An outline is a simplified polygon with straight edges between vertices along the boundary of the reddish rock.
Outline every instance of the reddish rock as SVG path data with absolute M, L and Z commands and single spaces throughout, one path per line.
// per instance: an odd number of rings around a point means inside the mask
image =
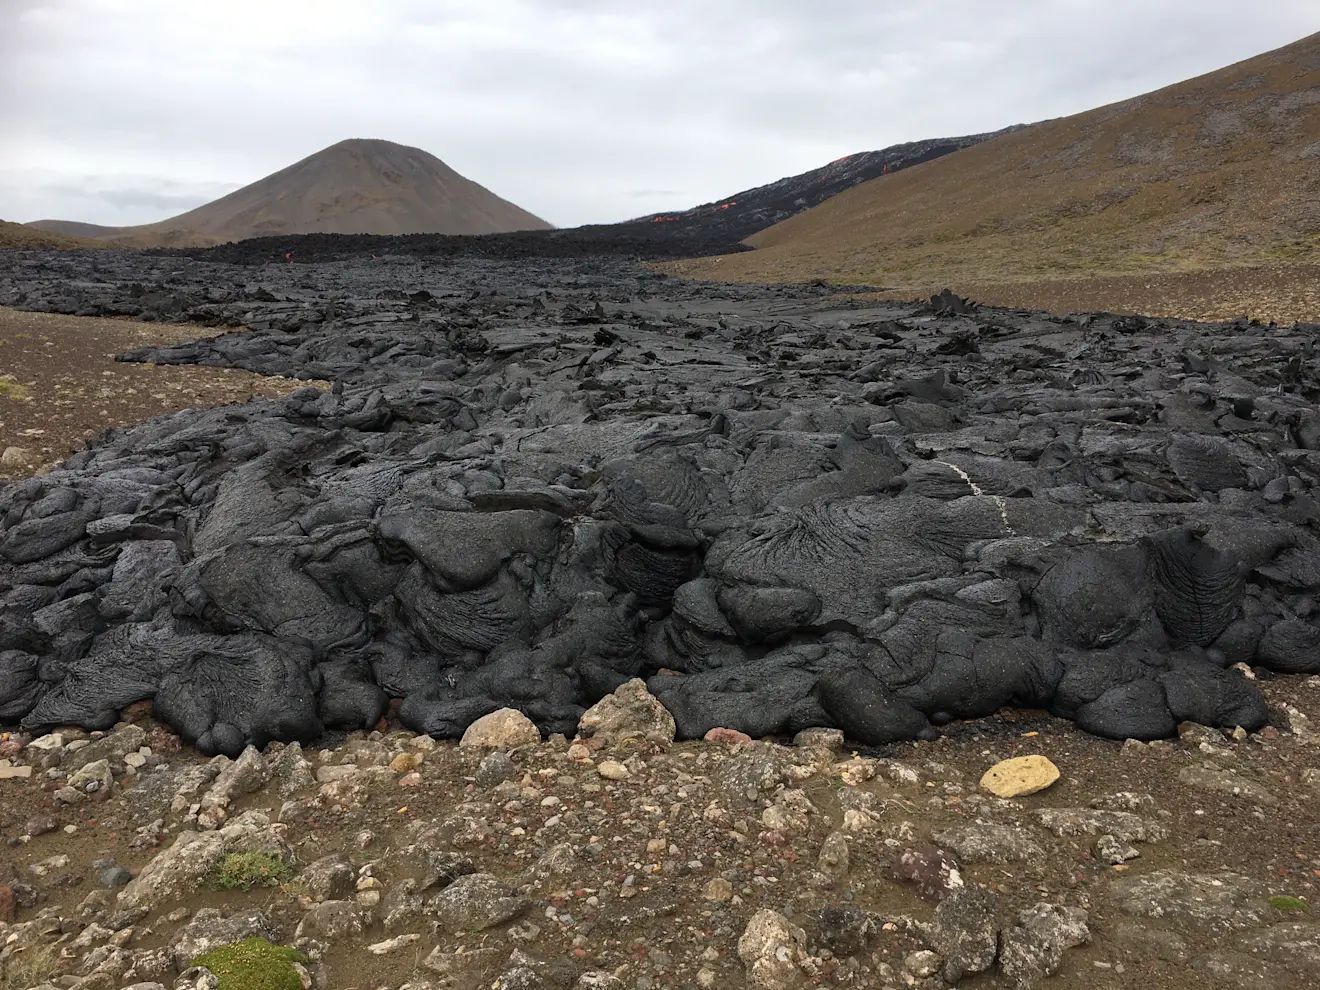
M 146 745 L 150 747 L 155 754 L 177 752 L 181 747 L 180 737 L 161 726 L 154 726 L 147 732 Z
M 11 739 L 0 743 L 0 758 L 11 758 L 17 756 L 21 752 L 22 748 L 21 744 L 16 740 Z
M 143 721 L 151 717 L 153 710 L 153 703 L 149 699 L 132 703 L 120 711 L 120 720 L 124 722 L 134 722 Z
M 891 875 L 894 880 L 914 888 L 923 899 L 939 901 L 953 891 L 965 885 L 957 862 L 947 853 L 932 845 L 922 845 L 902 850 L 895 859 Z
M 737 730 L 721 727 L 717 727 L 708 731 L 703 738 L 707 741 L 714 742 L 722 742 L 732 745 L 752 741 L 750 736 Z
M 0 923 L 9 923 L 13 922 L 15 915 L 15 896 L 11 887 L 6 884 L 0 884 Z

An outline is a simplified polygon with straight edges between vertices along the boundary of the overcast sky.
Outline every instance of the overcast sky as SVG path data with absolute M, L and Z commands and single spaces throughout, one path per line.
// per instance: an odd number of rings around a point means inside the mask
M 208 201 L 347 137 L 379 137 L 423 148 L 493 191 L 559 226 L 611 221 L 695 205 L 857 152 L 922 138 L 978 132 L 1089 109 L 1221 67 L 1320 30 L 1319 0 L 700 0 L 0 0 L 0 219 L 60 218 L 116 225 L 156 221 Z

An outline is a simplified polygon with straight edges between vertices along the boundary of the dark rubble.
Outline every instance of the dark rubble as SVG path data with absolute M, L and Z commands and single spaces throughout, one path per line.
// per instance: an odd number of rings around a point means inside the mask
M 404 725 L 447 738 L 495 708 L 521 708 L 546 732 L 572 733 L 583 710 L 626 680 L 641 675 L 688 739 L 722 726 L 760 737 L 831 725 L 867 745 L 935 735 L 940 725 L 1012 706 L 1044 708 L 1104 737 L 1171 737 L 1180 721 L 1258 730 L 1270 716 L 1249 671 L 1320 672 L 1318 611 L 1320 435 L 1310 329 L 971 309 L 952 296 L 917 305 L 848 301 L 825 287 L 690 284 L 607 258 L 514 263 L 383 258 L 371 263 L 239 268 L 144 255 L 9 253 L 0 259 L 0 304 L 40 310 L 247 326 L 251 330 L 124 356 L 128 360 L 204 364 L 334 382 L 275 401 L 178 413 L 104 435 L 50 474 L 0 487 L 0 722 L 36 729 L 64 724 L 107 729 L 130 703 L 152 698 L 156 715 L 208 754 L 375 724 L 395 698 Z

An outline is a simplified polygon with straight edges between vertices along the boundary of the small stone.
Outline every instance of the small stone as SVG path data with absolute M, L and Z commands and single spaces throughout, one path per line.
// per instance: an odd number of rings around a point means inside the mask
M 981 778 L 980 787 L 1001 798 L 1011 798 L 1033 794 L 1048 788 L 1059 779 L 1060 771 L 1048 758 L 1038 755 L 1029 755 L 1003 761 L 990 768 Z
M 422 775 L 415 771 L 406 774 L 399 778 L 398 782 L 398 786 L 406 788 L 414 788 L 420 786 L 423 781 Z
M 1118 865 L 1140 857 L 1140 852 L 1135 847 L 1120 841 L 1115 836 L 1105 834 L 1098 837 L 1095 844 L 1095 855 L 1099 861 L 1108 865 Z
M 484 757 L 478 766 L 475 774 L 476 782 L 480 787 L 489 788 L 494 787 L 512 778 L 517 775 L 517 767 L 507 753 L 501 752 L 495 752 Z
M 801 748 L 822 748 L 834 751 L 840 751 L 844 748 L 845 736 L 842 730 L 832 728 L 815 727 L 802 730 L 796 734 L 793 740 L 793 746 Z
M 717 877 L 708 881 L 703 888 L 703 899 L 711 901 L 724 903 L 731 900 L 734 892 L 732 883 L 723 877 Z
M 424 759 L 424 755 L 420 752 L 415 751 L 410 753 L 400 753 L 391 760 L 389 768 L 398 774 L 408 774 L 420 767 Z
M 460 748 L 486 748 L 507 750 L 540 743 L 541 739 L 540 732 L 532 721 L 523 713 L 514 709 L 504 708 L 481 717 L 469 725 L 459 742 Z
M 27 748 L 47 752 L 57 751 L 63 748 L 65 743 L 65 736 L 61 733 L 56 732 L 40 736 L 27 743 Z
M 782 915 L 772 910 L 762 909 L 752 917 L 739 939 L 738 948 L 739 955 L 745 966 L 750 984 L 765 990 L 788 990 L 801 984 L 805 974 L 799 964 L 805 957 L 806 936 L 802 929 L 793 925 Z
M 951 892 L 965 885 L 959 866 L 953 858 L 935 846 L 924 845 L 905 849 L 896 857 L 891 873 L 892 879 L 913 887 L 922 898 L 940 901 Z
M 56 831 L 59 827 L 57 822 L 53 818 L 47 817 L 38 817 L 28 821 L 25 826 L 25 833 L 33 837 L 42 836 Z
M 722 727 L 716 727 L 707 731 L 703 737 L 704 741 L 734 745 L 753 741 L 750 736 L 740 731 Z
M 925 979 L 934 975 L 940 971 L 942 964 L 941 958 L 934 952 L 926 950 L 909 953 L 904 960 L 904 968 L 913 976 L 919 979 Z
M 27 779 L 31 777 L 33 768 L 29 765 L 15 767 L 11 766 L 9 759 L 0 760 L 0 780 L 11 779 Z
M 826 836 L 817 860 L 817 868 L 823 873 L 833 878 L 840 878 L 848 873 L 850 862 L 849 847 L 846 834 L 840 831 L 835 831 Z
M 127 885 L 133 878 L 129 871 L 119 866 L 109 866 L 99 872 L 98 880 L 102 887 L 109 890 L 119 889 Z
M 384 955 L 417 942 L 421 939 L 421 934 L 406 934 L 367 946 L 367 951 L 374 955 Z
M 21 469 L 30 465 L 31 459 L 29 452 L 23 448 L 15 446 L 7 446 L 0 453 L 0 468 L 11 469 Z
M 611 780 L 619 781 L 627 779 L 632 776 L 631 772 L 626 765 L 617 761 L 608 760 L 600 763 L 597 768 L 598 774 L 603 778 Z

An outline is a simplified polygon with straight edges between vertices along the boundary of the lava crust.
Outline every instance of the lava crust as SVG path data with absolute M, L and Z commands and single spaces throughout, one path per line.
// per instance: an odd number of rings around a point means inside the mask
M 129 353 L 124 360 L 231 367 L 335 383 L 241 406 L 184 411 L 104 434 L 51 473 L 0 487 L 0 722 L 109 728 L 128 704 L 152 698 L 157 715 L 208 754 L 375 724 L 394 701 L 409 728 L 450 738 L 496 708 L 520 708 L 545 732 L 572 733 L 583 710 L 632 677 L 643 677 L 688 739 L 722 726 L 762 737 L 833 725 L 864 745 L 935 735 L 939 725 L 1013 706 L 1043 708 L 1114 739 L 1169 737 L 1181 721 L 1258 730 L 1270 717 L 1251 676 L 1320 671 L 1318 612 L 1320 433 L 1315 370 L 1306 329 L 978 309 L 948 295 L 914 305 L 847 300 L 823 286 L 740 286 L 682 282 L 611 259 L 435 262 L 411 258 L 256 269 L 124 253 L 12 253 L 0 258 L 0 304 L 35 310 L 245 327 L 210 339 Z

